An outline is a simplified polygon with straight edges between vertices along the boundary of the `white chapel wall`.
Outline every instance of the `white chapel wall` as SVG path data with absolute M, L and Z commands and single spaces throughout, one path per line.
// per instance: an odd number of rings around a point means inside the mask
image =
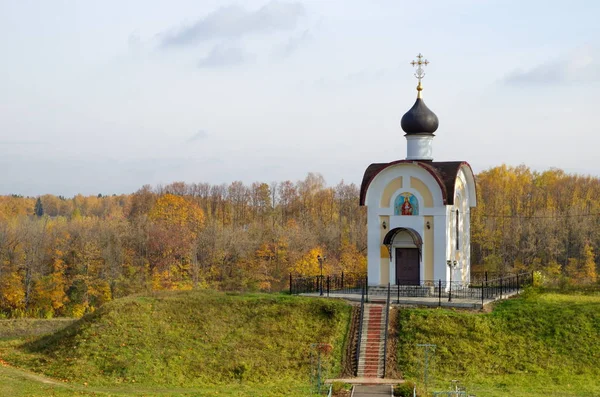
M 455 187 L 454 205 L 447 206 L 446 211 L 447 216 L 446 229 L 447 244 L 446 245 L 446 256 L 447 260 L 456 261 L 457 265 L 453 272 L 451 277 L 453 281 L 460 281 L 464 284 L 468 283 L 470 279 L 470 208 L 474 201 L 470 194 L 474 191 L 474 186 L 470 186 L 470 178 L 465 173 L 462 167 L 457 176 Z M 450 279 L 450 268 L 446 268 L 446 278 Z M 456 223 L 458 221 L 458 233 Z M 458 250 L 457 247 L 457 237 L 458 239 Z M 457 209 L 458 211 L 458 220 L 457 218 Z
M 425 239 L 426 232 L 425 219 L 431 219 L 433 232 L 428 234 L 434 240 L 427 243 L 433 244 L 432 254 L 424 251 L 421 260 L 421 279 L 425 277 L 424 260 L 429 254 L 434 256 L 429 260 L 433 262 L 433 278 L 441 278 L 441 274 L 445 269 L 445 245 L 446 213 L 441 190 L 438 184 L 431 174 L 419 166 L 408 163 L 401 163 L 385 169 L 375 177 L 369 186 L 366 195 L 368 226 L 368 255 L 367 253 L 369 283 L 373 285 L 385 284 L 390 280 L 395 280 L 394 252 L 392 252 L 392 261 L 382 256 L 382 230 L 381 219 L 390 219 L 387 223 L 387 230 L 397 227 L 406 227 L 414 229 Z M 394 215 L 394 201 L 400 193 L 411 193 L 416 197 L 419 203 L 419 215 Z M 423 183 L 430 192 L 432 200 L 424 197 L 418 189 L 411 186 L 411 177 L 415 178 Z M 389 197 L 389 202 L 387 206 L 381 202 L 385 189 L 391 184 L 397 187 Z M 425 201 L 432 202 L 433 206 L 425 207 Z M 383 265 L 388 268 L 382 269 Z

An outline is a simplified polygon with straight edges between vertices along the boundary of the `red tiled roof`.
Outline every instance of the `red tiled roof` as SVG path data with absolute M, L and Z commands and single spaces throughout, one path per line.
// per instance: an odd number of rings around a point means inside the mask
M 464 161 L 440 162 L 425 161 L 405 160 L 398 160 L 388 163 L 375 163 L 368 166 L 364 174 L 360 191 L 360 205 L 364 206 L 368 188 L 373 179 L 382 171 L 387 168 L 394 165 L 403 163 L 416 165 L 428 171 L 434 178 L 440 187 L 442 194 L 444 205 L 454 205 L 454 192 L 456 179 L 461 166 L 465 165 L 470 169 L 470 165 Z

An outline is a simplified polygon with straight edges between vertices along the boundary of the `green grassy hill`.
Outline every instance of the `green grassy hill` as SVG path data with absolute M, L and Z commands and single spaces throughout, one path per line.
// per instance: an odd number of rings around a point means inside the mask
M 398 364 L 400 371 L 410 378 L 422 381 L 423 353 L 416 343 L 431 343 L 437 345 L 431 371 L 435 384 L 434 390 L 449 390 L 450 380 L 455 379 L 468 386 L 468 391 L 479 396 L 600 396 L 600 295 L 579 295 L 528 291 L 524 296 L 499 303 L 491 313 L 484 314 L 449 310 L 401 310 L 399 316 L 399 347 Z
M 339 371 L 351 307 L 343 302 L 276 295 L 256 294 L 229 294 L 207 291 L 159 292 L 152 296 L 135 296 L 114 301 L 59 332 L 1 351 L 2 358 L 11 364 L 58 379 L 94 386 L 127 385 L 142 388 L 210 388 L 216 385 L 245 385 L 242 389 L 259 390 L 256 395 L 285 395 L 291 390 L 304 390 L 309 382 L 310 358 L 310 344 L 317 342 L 327 342 L 334 346 L 334 352 L 324 359 L 333 372 Z M 228 395 L 223 389 L 219 395 Z
M 333 353 L 325 358 L 325 365 L 331 368 L 333 376 L 339 369 L 350 317 L 350 306 L 338 301 L 263 294 L 230 294 L 208 291 L 161 292 L 151 296 L 132 296 L 107 304 L 93 314 L 72 323 L 66 320 L 43 323 L 4 322 L 0 327 L 0 395 L 23 396 L 78 396 L 82 395 L 111 396 L 300 396 L 309 396 L 310 344 L 327 341 L 335 347 Z M 434 381 L 433 390 L 447 390 L 451 379 L 458 379 L 476 396 L 600 396 L 600 295 L 528 292 L 521 297 L 498 303 L 491 313 L 438 309 L 401 309 L 398 318 L 398 369 L 409 379 L 421 381 L 423 356 L 416 343 L 432 343 L 437 345 L 430 374 Z M 64 328 L 44 337 L 35 336 L 42 330 Z

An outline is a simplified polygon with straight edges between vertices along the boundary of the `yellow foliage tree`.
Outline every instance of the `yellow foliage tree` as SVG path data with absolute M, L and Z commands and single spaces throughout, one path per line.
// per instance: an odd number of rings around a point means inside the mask
M 312 249 L 307 253 L 302 256 L 295 262 L 291 268 L 291 272 L 298 275 L 307 276 L 315 276 L 321 274 L 321 265 L 319 262 L 319 257 L 324 258 L 323 251 L 321 247 L 317 247 Z M 329 270 L 329 266 L 327 265 L 326 261 L 323 261 L 323 275 L 327 274 Z
M 165 194 L 158 199 L 149 214 L 150 219 L 154 221 L 162 222 L 169 225 L 184 227 L 189 231 L 195 234 L 202 226 L 204 222 L 204 213 L 196 204 L 182 197 L 171 194 Z
M 94 308 L 98 307 L 108 302 L 112 299 L 112 295 L 109 283 L 105 280 L 96 278 L 91 280 L 91 282 L 88 287 L 88 294 L 90 299 L 93 303 Z
M 56 314 L 63 314 L 64 306 L 68 302 L 68 298 L 65 292 L 67 283 L 64 272 L 66 266 L 61 258 L 55 258 L 53 264 L 53 269 L 52 273 L 39 279 L 36 283 L 33 292 L 32 303 L 35 308 L 46 311 L 53 315 Z
M 595 255 L 592 246 L 586 242 L 583 249 L 583 259 L 581 265 L 581 271 L 582 281 L 588 283 L 595 283 L 597 279 L 596 265 L 595 260 Z
M 348 242 L 349 241 L 343 240 L 341 248 L 340 263 L 342 271 L 346 272 L 355 273 L 366 273 L 367 269 L 367 260 L 364 254 L 360 253 L 355 245 Z
M 198 205 L 182 197 L 171 194 L 165 194 L 158 199 L 149 213 L 149 217 L 153 222 L 153 226 L 150 230 L 150 254 L 152 269 L 157 268 L 157 272 L 153 271 L 153 277 L 158 277 L 160 282 L 153 281 L 154 287 L 161 285 L 172 285 L 172 281 L 179 285 L 182 281 L 186 285 L 191 276 L 191 267 L 193 251 L 193 245 L 204 222 L 204 213 Z M 167 271 L 166 275 L 169 280 L 165 279 L 165 271 Z
M 0 278 L 0 291 L 1 306 L 4 308 L 13 310 L 18 309 L 23 309 L 25 301 L 25 291 L 22 277 L 15 271 L 3 274 Z
M 263 243 L 255 253 L 255 263 L 253 268 L 256 273 L 255 278 L 258 282 L 258 289 L 265 291 L 270 291 L 278 280 L 285 279 L 288 272 L 288 246 L 287 241 L 283 238 L 271 242 Z
M 568 258 L 568 261 L 565 270 L 566 275 L 574 282 L 578 282 L 581 279 L 582 275 L 580 271 L 579 265 L 579 261 L 575 258 Z
M 543 270 L 549 276 L 553 278 L 555 278 L 561 275 L 561 267 L 559 263 L 554 260 L 553 260 L 546 264 L 546 265 Z

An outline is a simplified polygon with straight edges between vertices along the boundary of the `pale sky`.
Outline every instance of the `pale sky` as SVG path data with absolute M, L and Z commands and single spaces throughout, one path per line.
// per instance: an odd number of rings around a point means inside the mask
M 433 145 L 434 161 L 465 160 L 478 172 L 499 164 L 526 165 L 538 170 L 555 167 L 574 172 L 600 176 L 600 133 L 597 122 L 600 103 L 600 1 L 453 0 L 425 1 L 376 0 L 222 1 L 205 0 L 51 1 L 0 0 L 0 194 L 39 195 L 49 193 L 62 195 L 132 193 L 145 184 L 167 184 L 174 181 L 219 183 L 300 180 L 309 172 L 320 172 L 331 186 L 341 181 L 360 183 L 365 168 L 372 162 L 386 162 L 406 158 L 406 142 L 399 120 L 415 101 L 417 83 L 409 63 L 421 51 L 430 62 L 423 82 L 425 102 L 441 120 Z

